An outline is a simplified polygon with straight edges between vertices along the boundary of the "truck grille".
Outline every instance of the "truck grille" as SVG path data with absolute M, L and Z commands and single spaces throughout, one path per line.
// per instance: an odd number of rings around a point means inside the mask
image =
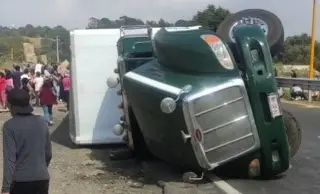
M 190 102 L 192 109 L 189 111 L 193 112 L 193 121 L 194 129 L 200 129 L 203 134 L 203 137 L 200 143 L 202 146 L 206 160 L 212 165 L 227 161 L 232 158 L 251 150 L 255 147 L 256 143 L 255 135 L 256 131 L 255 126 L 252 128 L 252 113 L 250 116 L 248 109 L 251 111 L 251 107 L 248 107 L 242 94 L 240 86 L 234 86 L 227 88 L 204 95 L 197 98 Z

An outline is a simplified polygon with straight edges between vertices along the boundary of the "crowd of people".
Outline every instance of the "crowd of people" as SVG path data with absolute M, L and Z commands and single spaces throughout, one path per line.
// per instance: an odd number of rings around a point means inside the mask
M 65 102 L 68 111 L 69 105 L 69 91 L 71 82 L 70 77 L 69 70 L 64 71 L 64 73 L 58 73 L 58 65 L 43 65 L 41 63 L 32 65 L 14 65 L 12 69 L 7 69 L 0 73 L 0 100 L 3 109 L 8 109 L 13 116 L 3 124 L 3 178 L 1 194 L 48 194 L 50 177 L 48 169 L 52 156 L 51 140 L 50 139 L 49 126 L 53 124 L 52 111 L 53 106 L 59 102 Z M 43 115 L 35 115 L 33 112 L 35 106 L 40 106 L 43 110 Z
M 40 63 L 36 64 L 20 65 L 15 65 L 10 69 L 6 69 L 2 72 L 0 72 L 0 99 L 1 105 L 4 110 L 8 109 L 7 97 L 7 93 L 14 88 L 19 88 L 25 90 L 29 93 L 30 97 L 30 102 L 32 106 L 37 107 L 42 107 L 43 111 L 43 115 L 48 124 L 51 125 L 53 124 L 52 117 L 52 109 L 54 105 L 60 102 L 66 103 L 67 110 L 69 110 L 69 91 L 71 82 L 70 78 L 69 69 L 62 73 L 58 71 L 58 65 L 44 65 Z

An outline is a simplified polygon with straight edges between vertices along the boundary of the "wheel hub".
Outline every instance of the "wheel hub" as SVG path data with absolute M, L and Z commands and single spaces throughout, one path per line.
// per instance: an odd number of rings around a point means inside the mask
M 234 23 L 230 29 L 229 34 L 230 39 L 234 42 L 235 42 L 235 38 L 234 37 L 233 32 L 236 26 L 237 27 L 243 25 L 258 25 L 262 30 L 267 37 L 268 31 L 268 27 L 267 23 L 259 18 L 249 17 L 245 17 L 240 20 Z

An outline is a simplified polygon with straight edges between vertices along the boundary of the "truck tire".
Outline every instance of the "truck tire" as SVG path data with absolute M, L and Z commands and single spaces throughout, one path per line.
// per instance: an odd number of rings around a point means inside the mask
M 290 148 L 291 159 L 292 158 L 297 154 L 297 153 L 300 147 L 302 139 L 302 134 L 300 126 L 298 122 L 294 116 L 289 112 L 285 110 L 283 110 L 283 117 L 287 135 Z
M 233 28 L 237 25 L 237 23 L 241 21 L 248 24 L 252 24 L 256 22 L 261 26 L 267 37 L 268 42 L 270 47 L 271 55 L 273 56 L 277 54 L 283 50 L 284 38 L 284 29 L 281 20 L 274 14 L 268 11 L 261 9 L 247 9 L 233 14 L 223 21 L 219 26 L 216 32 L 222 39 L 228 43 L 230 48 L 233 49 L 235 48 L 235 42 L 233 38 L 232 33 Z M 243 20 L 247 18 L 249 20 Z

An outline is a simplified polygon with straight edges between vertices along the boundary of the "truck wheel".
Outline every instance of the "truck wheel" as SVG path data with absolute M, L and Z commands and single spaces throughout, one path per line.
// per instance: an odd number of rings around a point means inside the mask
M 129 107 L 129 112 L 130 122 L 132 137 L 133 142 L 134 152 L 136 156 L 142 159 L 147 159 L 151 157 L 151 154 L 145 142 L 145 140 L 140 128 L 133 111 L 131 107 Z
M 300 147 L 302 138 L 302 134 L 300 126 L 298 122 L 293 115 L 289 112 L 285 110 L 283 110 L 283 114 L 284 122 L 286 129 L 286 131 L 290 148 L 291 159 L 292 158 L 296 155 Z
M 284 42 L 284 29 L 281 20 L 274 14 L 268 11 L 260 9 L 247 9 L 233 14 L 223 21 L 219 26 L 216 33 L 225 41 L 228 43 L 231 49 L 235 49 L 235 41 L 233 37 L 233 30 L 237 25 L 248 24 L 254 24 L 259 25 L 267 37 L 268 42 L 270 47 L 271 55 L 275 55 L 282 51 Z

